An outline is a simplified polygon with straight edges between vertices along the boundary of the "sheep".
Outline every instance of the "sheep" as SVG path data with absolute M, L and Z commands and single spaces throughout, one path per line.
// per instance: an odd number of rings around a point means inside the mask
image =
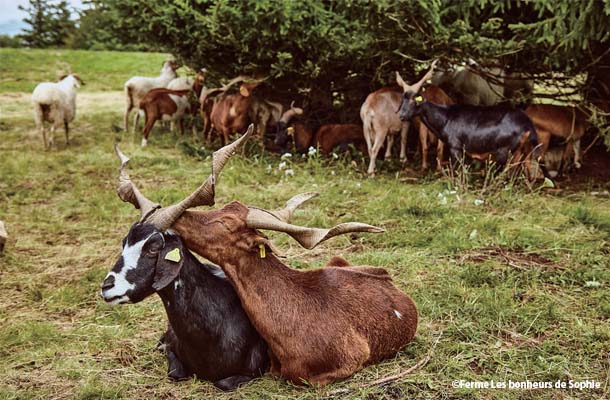
M 42 135 L 45 149 L 50 147 L 53 143 L 53 136 L 56 129 L 63 123 L 66 139 L 66 144 L 69 145 L 69 123 L 74 119 L 76 112 L 76 89 L 80 88 L 84 83 L 77 74 L 70 74 L 60 78 L 60 81 L 56 83 L 46 82 L 41 83 L 36 86 L 32 94 L 36 127 Z M 51 127 L 50 134 L 48 138 L 46 133 L 45 122 L 51 122 Z
M 119 197 L 136 202 L 143 212 L 141 220 L 133 225 L 124 239 L 122 253 L 101 284 L 100 294 L 105 301 L 111 304 L 137 303 L 156 292 L 162 300 L 169 320 L 168 330 L 162 338 L 168 363 L 168 375 L 174 379 L 183 379 L 193 375 L 201 379 L 209 380 L 222 390 L 229 390 L 265 373 L 269 365 L 266 344 L 254 328 L 245 314 L 235 291 L 222 271 L 216 266 L 201 263 L 188 251 L 179 235 L 169 229 L 160 227 L 151 216 L 150 204 L 132 185 L 125 169 L 129 160 L 115 145 L 115 150 L 121 162 L 119 173 Z M 239 147 L 241 140 L 213 154 L 213 175 L 200 188 L 200 192 L 185 204 L 186 207 L 209 204 L 209 192 L 230 155 Z M 286 208 L 277 212 L 288 217 L 294 205 L 288 204 Z
M 177 77 L 176 71 L 180 65 L 175 61 L 170 59 L 165 61 L 162 66 L 160 76 L 156 77 L 133 77 L 124 83 L 124 89 L 126 101 L 126 106 L 124 116 L 124 130 L 128 132 L 128 120 L 133 108 L 138 109 L 140 101 L 149 91 L 155 88 L 165 88 L 173 79 Z M 139 120 L 139 113 L 135 112 L 133 131 L 136 131 Z
M 121 199 L 140 209 L 143 217 L 141 223 L 152 224 L 157 230 L 164 231 L 170 229 L 182 238 L 186 247 L 221 267 L 236 290 L 246 313 L 269 347 L 271 373 L 299 384 L 305 381 L 321 385 L 347 377 L 365 366 L 393 356 L 413 339 L 417 326 L 417 310 L 413 300 L 394 286 L 386 269 L 367 266 L 353 266 L 340 257 L 334 257 L 324 268 L 304 271 L 291 269 L 276 258 L 277 249 L 257 230 L 264 229 L 288 233 L 306 248 L 310 249 L 331 237 L 352 232 L 383 232 L 381 228 L 359 223 L 344 223 L 329 229 L 307 228 L 289 224 L 285 212 L 270 211 L 233 202 L 219 210 L 205 211 L 187 211 L 192 207 L 213 204 L 217 176 L 229 155 L 254 131 L 251 124 L 247 133 L 231 145 L 230 150 L 214 153 L 212 173 L 196 191 L 177 204 L 162 208 L 145 197 L 126 175 L 120 179 L 118 192 Z M 289 202 L 286 208 L 294 208 L 312 195 L 304 194 Z
M 420 117 L 422 121 L 449 149 L 452 162 L 463 158 L 463 152 L 474 158 L 485 159 L 492 154 L 500 170 L 506 165 L 515 165 L 525 156 L 526 174 L 529 170 L 529 155 L 535 151 L 537 160 L 539 152 L 537 131 L 530 119 L 522 110 L 503 105 L 491 106 L 478 106 L 459 104 L 447 106 L 439 105 L 429 102 L 417 95 L 420 88 L 407 85 L 397 72 L 397 82 L 403 89 L 404 95 L 399 110 L 400 120 L 407 121 L 416 116 Z M 550 178 L 542 162 L 540 166 L 545 176 Z M 427 75 L 431 74 L 435 64 L 434 62 Z M 509 155 L 513 155 L 510 162 Z

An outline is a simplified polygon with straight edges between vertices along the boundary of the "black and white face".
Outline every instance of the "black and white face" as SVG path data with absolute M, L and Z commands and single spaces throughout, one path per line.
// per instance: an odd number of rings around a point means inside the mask
M 112 269 L 107 275 L 101 286 L 101 295 L 105 301 L 111 304 L 136 303 L 164 287 L 177 277 L 183 262 L 183 249 L 181 241 L 177 236 L 161 232 L 149 224 L 142 224 L 136 223 L 131 228 L 127 236 L 123 239 L 121 255 Z

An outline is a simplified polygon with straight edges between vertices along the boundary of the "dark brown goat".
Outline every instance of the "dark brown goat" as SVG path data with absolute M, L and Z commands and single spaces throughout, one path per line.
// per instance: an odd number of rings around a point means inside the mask
M 587 127 L 587 118 L 584 112 L 574 107 L 561 106 L 548 104 L 535 104 L 527 107 L 525 112 L 533 122 L 536 129 L 541 147 L 540 157 L 544 157 L 549 147 L 552 136 L 565 141 L 566 145 L 558 173 L 561 175 L 566 162 L 571 156 L 572 150 L 574 153 L 574 164 L 577 168 L 581 168 L 580 157 L 580 139 L 583 137 Z
M 422 169 L 426 170 L 428 166 L 427 157 L 428 159 L 428 146 L 436 144 L 437 148 L 437 170 L 441 171 L 444 146 L 442 141 L 437 138 L 428 128 L 425 124 L 420 121 L 422 120 L 418 117 L 414 119 L 414 125 L 418 130 L 422 156 Z M 439 87 L 435 85 L 430 85 L 423 90 L 422 94 L 423 98 L 435 104 L 448 105 L 454 104 L 453 100 Z
M 257 229 L 273 230 L 288 233 L 303 246 L 309 249 L 334 236 L 352 232 L 380 232 L 380 228 L 358 223 L 344 223 L 329 229 L 307 228 L 289 224 L 284 212 L 268 211 L 234 202 L 219 210 L 207 211 L 185 211 L 191 207 L 213 204 L 215 187 L 219 173 L 229 157 L 253 130 L 252 124 L 245 136 L 214 154 L 212 174 L 195 192 L 176 205 L 161 208 L 142 195 L 124 172 L 120 175 L 119 196 L 139 208 L 142 213 L 141 223 L 148 223 L 163 231 L 170 228 L 182 237 L 187 247 L 221 266 L 235 289 L 250 320 L 269 346 L 272 373 L 296 383 L 307 381 L 321 385 L 347 377 L 367 365 L 394 355 L 414 338 L 417 325 L 417 310 L 412 300 L 393 285 L 387 272 L 383 268 L 351 266 L 341 257 L 333 257 L 326 268 L 304 271 L 290 269 L 274 255 L 274 246 Z M 293 209 L 312 195 L 306 195 L 291 199 L 286 208 Z
M 277 124 L 277 129 L 275 139 L 275 143 L 281 153 L 289 151 L 290 140 L 291 136 L 296 151 L 300 153 L 305 153 L 311 147 L 318 148 L 322 154 L 328 155 L 337 148 L 344 152 L 350 144 L 364 154 L 366 151 L 366 143 L 364 138 L 362 126 L 354 124 L 330 124 L 322 125 L 315 131 L 304 123 L 296 121 L 292 123 L 290 120 L 293 116 L 302 114 L 302 109 L 296 108 L 291 105 L 290 109 L 284 113 Z

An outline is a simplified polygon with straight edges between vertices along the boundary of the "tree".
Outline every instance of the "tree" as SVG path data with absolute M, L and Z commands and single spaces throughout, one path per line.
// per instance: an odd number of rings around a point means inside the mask
M 64 46 L 76 29 L 76 24 L 71 18 L 71 10 L 67 1 L 62 0 L 58 3 L 52 3 L 48 0 L 29 0 L 29 7 L 19 6 L 19 9 L 25 11 L 30 15 L 22 20 L 30 25 L 31 29 L 26 29 L 24 33 L 19 36 L 23 41 L 26 46 L 35 48 L 54 47 L 60 47 Z
M 541 0 L 528 2 L 475 0 L 378 0 L 371 2 L 348 0 L 327 1 L 319 0 L 245 0 L 237 2 L 228 0 L 183 0 L 179 1 L 107 0 L 106 4 L 120 16 L 117 29 L 132 35 L 140 41 L 159 44 L 194 68 L 207 67 L 212 78 L 221 79 L 246 74 L 267 78 L 267 92 L 277 98 L 301 100 L 308 109 L 318 111 L 319 118 L 358 120 L 358 107 L 370 91 L 384 84 L 393 83 L 393 71 L 399 70 L 408 78 L 413 80 L 431 59 L 440 58 L 443 63 L 463 61 L 470 56 L 485 66 L 509 66 L 514 71 L 533 75 L 538 80 L 555 79 L 558 73 L 577 90 L 587 94 L 587 88 L 571 78 L 586 73 L 593 82 L 606 61 L 609 50 L 610 0 Z

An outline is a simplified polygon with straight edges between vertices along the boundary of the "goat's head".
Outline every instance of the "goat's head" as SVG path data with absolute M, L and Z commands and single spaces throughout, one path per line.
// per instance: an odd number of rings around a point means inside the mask
M 170 69 L 175 72 L 175 71 L 181 67 L 181 65 L 175 59 L 171 58 L 166 60 L 165 60 L 163 64 L 162 65 L 162 70 L 169 69 Z
M 287 152 L 288 150 L 288 144 L 290 140 L 294 133 L 294 128 L 289 126 L 289 122 L 294 116 L 303 114 L 303 109 L 298 107 L 294 107 L 294 101 L 290 104 L 290 109 L 283 113 L 281 117 L 276 126 L 275 144 L 282 153 Z
M 179 237 L 175 235 L 158 230 L 154 225 L 146 223 L 137 223 L 132 226 L 122 243 L 122 252 L 112 269 L 107 275 L 101 286 L 101 295 L 105 301 L 114 304 L 118 304 L 130 302 L 135 303 L 162 289 L 172 282 L 178 275 L 183 264 L 185 255 L 185 249 Z
M 68 78 L 71 80 L 73 88 L 79 88 L 86 83 L 76 74 L 72 73 L 70 74 L 64 75 L 60 77 L 59 81 L 63 81 L 63 80 Z
M 212 173 L 197 190 L 179 203 L 163 208 L 145 197 L 132 182 L 125 169 L 129 159 L 115 145 L 115 149 L 120 160 L 118 195 L 123 201 L 131 203 L 141 211 L 141 219 L 131 229 L 123 241 L 123 253 L 102 284 L 102 295 L 106 301 L 116 304 L 130 301 L 135 302 L 140 300 L 163 287 L 176 276 L 179 271 L 184 253 L 180 239 L 166 232 L 186 209 L 203 205 L 214 205 L 215 184 L 222 169 L 228 160 L 253 132 L 253 125 L 250 125 L 246 133 L 234 142 L 213 153 Z M 167 256 L 176 258 L 176 249 L 178 249 L 177 263 L 172 265 L 173 260 Z
M 419 106 L 423 100 L 419 100 L 418 94 L 425 82 L 432 77 L 436 64 L 438 60 L 434 60 L 430 68 L 426 73 L 418 82 L 412 85 L 407 84 L 402 78 L 398 72 L 396 72 L 396 78 L 397 84 L 403 89 L 403 98 L 397 112 L 399 112 L 400 119 L 404 121 L 410 120 L 418 112 Z

